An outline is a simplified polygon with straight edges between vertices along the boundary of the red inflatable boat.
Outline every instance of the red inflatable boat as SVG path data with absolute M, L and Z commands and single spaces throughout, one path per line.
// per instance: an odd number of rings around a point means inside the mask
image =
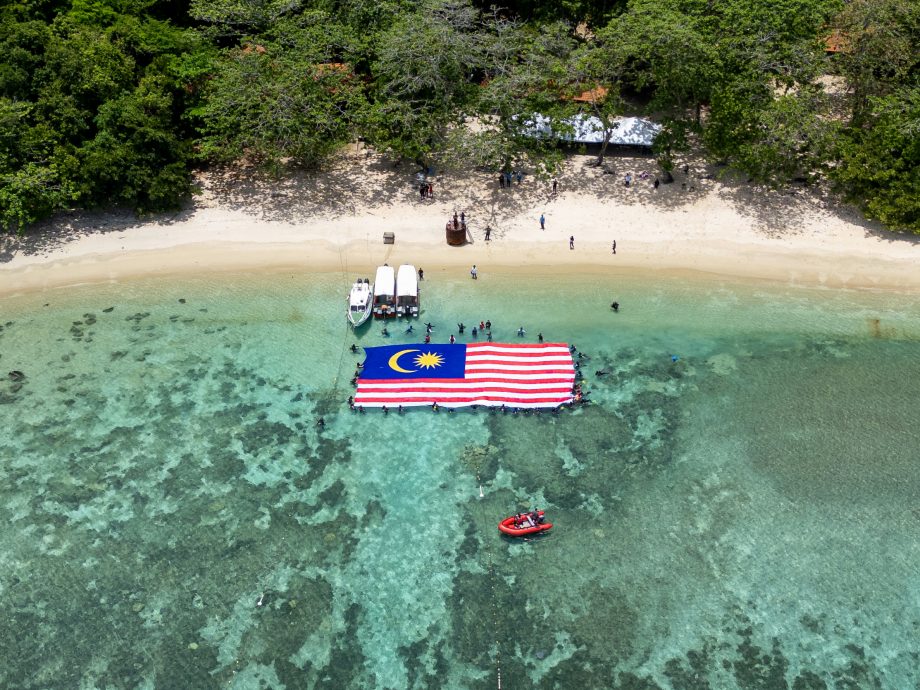
M 530 513 L 524 513 L 509 517 L 501 521 L 498 526 L 499 530 L 504 534 L 515 537 L 532 535 L 546 531 L 554 526 L 550 523 L 543 522 L 545 512 L 541 510 Z

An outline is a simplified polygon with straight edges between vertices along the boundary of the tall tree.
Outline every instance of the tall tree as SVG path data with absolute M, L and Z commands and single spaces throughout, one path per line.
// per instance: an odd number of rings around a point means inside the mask
M 842 48 L 835 58 L 835 63 L 849 88 L 852 124 L 860 126 L 871 111 L 871 99 L 889 94 L 915 78 L 920 66 L 920 5 L 912 0 L 854 0 L 845 5 L 842 11 L 834 18 L 832 25 L 839 33 Z
M 569 70 L 575 44 L 568 25 L 558 22 L 531 28 L 492 13 L 484 24 L 482 81 L 477 89 L 473 112 L 477 118 L 476 127 L 459 130 L 457 140 L 469 163 L 505 170 L 526 164 L 538 168 L 554 165 L 558 155 L 555 139 L 536 136 L 534 116 L 538 114 L 547 122 L 557 123 L 573 109 L 565 98 L 570 77 Z
M 276 170 L 285 158 L 304 166 L 316 165 L 354 136 L 365 103 L 361 86 L 347 61 L 347 32 L 324 15 L 314 14 L 294 22 L 282 23 L 264 38 L 227 51 L 207 85 L 203 104 L 192 111 L 202 124 L 201 151 L 206 158 L 225 162 L 245 157 Z
M 464 113 L 475 93 L 474 77 L 481 63 L 482 47 L 477 13 L 468 0 L 426 0 L 416 11 L 405 15 L 380 37 L 374 71 L 376 77 L 368 135 L 377 146 L 425 167 L 444 155 L 450 128 L 462 125 Z

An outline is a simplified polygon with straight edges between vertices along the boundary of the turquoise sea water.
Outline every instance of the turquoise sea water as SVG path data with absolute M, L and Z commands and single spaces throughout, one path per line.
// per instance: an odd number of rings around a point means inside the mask
M 495 339 L 515 341 L 517 327 L 576 345 L 592 358 L 582 364 L 593 405 L 555 416 L 472 411 L 350 414 L 346 402 L 356 360 L 348 345 L 410 342 L 397 326 L 386 340 L 375 323 L 353 336 L 344 327 L 344 297 L 354 276 L 240 275 L 82 287 L 0 299 L 0 651 L 0 687 L 35 688 L 497 688 L 910 688 L 920 686 L 920 306 L 914 298 L 893 294 L 802 289 L 656 276 L 588 275 L 567 281 L 484 276 L 478 281 L 433 278 L 422 283 L 423 318 L 434 323 L 436 340 L 445 342 L 457 321 L 492 320 Z M 517 543 L 498 535 L 500 518 L 531 506 L 544 507 L 556 528 L 543 539 Z M 7 380 L 9 370 L 23 370 L 25 381 Z M 615 296 L 623 306 L 617 315 L 606 306 Z

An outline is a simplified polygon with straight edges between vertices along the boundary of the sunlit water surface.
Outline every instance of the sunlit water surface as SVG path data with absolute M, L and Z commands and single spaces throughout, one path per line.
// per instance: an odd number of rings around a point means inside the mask
M 353 336 L 344 326 L 344 296 L 354 276 L 273 274 L 92 286 L 0 299 L 0 596 L 0 687 L 86 688 L 422 688 L 628 688 L 906 688 L 920 685 L 920 306 L 906 295 L 744 285 L 652 277 L 586 275 L 576 280 L 481 276 L 480 281 L 425 280 L 421 323 L 432 321 L 436 341 L 445 342 L 458 321 L 492 320 L 495 341 L 515 341 L 518 327 L 578 346 L 592 405 L 555 416 L 474 411 L 353 414 L 346 405 L 356 361 L 348 346 L 419 341 L 391 323 L 389 339 L 375 323 Z M 539 540 L 513 543 L 497 533 L 500 518 L 531 506 L 544 507 L 556 528 Z M 24 381 L 8 380 L 9 370 L 22 370 Z

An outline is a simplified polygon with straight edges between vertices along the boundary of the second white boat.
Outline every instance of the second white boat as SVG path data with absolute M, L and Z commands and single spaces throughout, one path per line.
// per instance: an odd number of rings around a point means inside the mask
M 404 316 L 408 317 L 413 316 L 418 317 L 420 306 L 418 277 L 416 269 L 413 265 L 404 264 L 399 267 L 396 279 L 396 291 L 397 301 L 396 310 L 397 316 Z

